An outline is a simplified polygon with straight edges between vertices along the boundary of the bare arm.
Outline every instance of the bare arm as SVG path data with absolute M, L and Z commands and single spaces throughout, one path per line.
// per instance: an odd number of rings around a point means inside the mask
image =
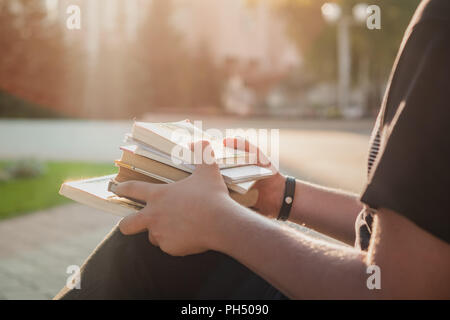
M 299 224 L 304 224 L 308 227 L 348 244 L 353 245 L 355 240 L 355 221 L 359 212 L 362 210 L 363 206 L 356 195 L 333 189 L 322 187 L 297 180 L 294 201 L 289 220 Z
M 296 223 L 305 225 L 329 236 L 351 245 L 354 245 L 355 235 L 354 225 L 357 215 L 362 210 L 362 205 L 356 195 L 333 189 L 319 186 L 297 180 L 294 201 L 289 220 Z M 278 172 L 276 168 L 272 166 L 269 159 L 259 149 L 248 142 L 239 138 L 226 138 L 223 143 L 227 146 L 248 151 L 252 150 L 256 152 L 258 156 L 257 161 L 259 165 L 269 167 L 276 173 L 271 178 L 258 181 L 254 186 L 259 192 L 259 198 L 255 208 L 258 212 L 267 217 L 274 218 L 278 216 L 283 198 L 285 183 L 285 176 Z
M 284 226 L 241 207 L 231 206 L 224 209 L 218 222 L 219 228 L 215 229 L 216 237 L 212 248 L 233 257 L 261 276 L 291 299 L 336 299 L 367 298 L 369 293 L 366 287 L 365 261 L 366 254 L 353 248 L 346 247 L 315 240 L 292 228 Z
M 350 245 L 353 245 L 355 240 L 355 221 L 359 212 L 364 208 L 356 195 L 333 189 L 320 186 L 297 180 L 296 184 L 294 200 L 289 218 L 292 222 L 306 226 Z M 258 181 L 255 186 L 259 192 L 259 198 L 255 209 L 262 214 L 271 218 L 277 218 L 283 198 L 285 183 L 285 176 L 277 172 L 273 177 Z
M 406 219 L 392 211 L 382 210 L 378 213 L 375 223 L 374 240 L 371 244 L 368 253 L 311 239 L 299 232 L 285 228 L 263 217 L 253 214 L 245 209 L 236 205 L 225 209 L 220 220 L 220 228 L 216 229 L 217 236 L 215 245 L 216 249 L 232 256 L 266 279 L 289 297 L 297 299 L 360 299 L 423 298 L 446 299 L 450 298 L 450 246 L 427 233 Z M 381 271 L 381 290 L 369 290 L 366 283 L 369 276 L 366 272 L 367 265 L 377 264 Z

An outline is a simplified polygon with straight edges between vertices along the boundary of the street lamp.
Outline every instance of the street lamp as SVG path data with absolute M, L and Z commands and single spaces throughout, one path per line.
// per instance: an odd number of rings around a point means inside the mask
M 354 6 L 352 10 L 353 16 L 355 20 L 356 21 L 360 23 L 365 23 L 368 16 L 368 4 L 364 3 L 359 3 Z
M 342 9 L 337 3 L 325 3 L 321 8 L 322 15 L 326 21 L 332 24 L 337 23 L 337 29 L 338 61 L 338 105 L 341 111 L 345 110 L 349 105 L 350 86 L 351 78 L 351 61 L 350 38 L 350 34 L 349 30 L 352 23 L 355 22 L 359 23 L 364 22 L 367 17 L 367 11 L 368 5 L 363 3 L 358 4 L 354 6 L 352 11 L 353 17 L 342 10 Z
M 321 10 L 322 14 L 326 21 L 330 23 L 334 23 L 338 21 L 341 16 L 342 12 L 341 13 L 341 8 L 338 4 L 334 3 L 325 3 L 321 8 Z

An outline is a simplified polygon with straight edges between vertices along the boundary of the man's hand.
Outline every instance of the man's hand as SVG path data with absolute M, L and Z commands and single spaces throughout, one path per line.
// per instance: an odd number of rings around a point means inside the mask
M 251 144 L 247 141 L 240 138 L 224 138 L 224 145 L 228 147 L 251 152 L 255 151 L 257 156 L 257 165 L 270 168 L 274 174 L 274 175 L 269 178 L 263 179 L 256 182 L 253 188 L 257 189 L 259 194 L 257 202 L 253 208 L 263 215 L 272 218 L 277 218 L 282 204 L 285 185 L 285 177 L 281 174 L 278 171 L 272 164 L 266 155 L 258 148 Z
M 229 196 L 227 188 L 220 173 L 218 166 L 215 162 L 204 161 L 204 155 L 213 155 L 209 143 L 204 141 L 197 143 L 193 150 L 201 150 L 202 161 L 191 176 L 178 182 L 164 185 L 133 181 L 121 183 L 117 186 L 115 191 L 118 195 L 137 199 L 147 202 L 146 207 L 139 212 L 125 217 L 119 224 L 121 232 L 126 235 L 139 233 L 148 230 L 150 243 L 158 246 L 165 252 L 172 255 L 181 256 L 198 253 L 211 249 L 213 243 L 214 233 L 212 226 L 220 213 L 220 209 L 234 202 Z M 201 152 L 195 152 L 196 156 Z

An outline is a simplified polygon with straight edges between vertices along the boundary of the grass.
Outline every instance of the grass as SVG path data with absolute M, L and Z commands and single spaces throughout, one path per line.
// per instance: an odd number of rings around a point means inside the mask
M 34 211 L 48 208 L 70 202 L 71 200 L 61 196 L 58 193 L 61 184 L 65 181 L 71 179 L 73 180 L 116 173 L 117 169 L 111 164 L 105 164 L 74 162 L 45 162 L 46 169 L 45 173 L 39 177 L 16 179 L 4 182 L 0 182 L 0 219 L 8 218 Z M 5 161 L 0 161 L 0 169 L 9 163 Z

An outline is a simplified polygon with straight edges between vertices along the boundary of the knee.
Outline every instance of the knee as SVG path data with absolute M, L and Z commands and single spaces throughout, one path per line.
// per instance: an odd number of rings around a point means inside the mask
M 158 249 L 160 248 L 154 246 L 149 242 L 148 233 L 147 231 L 140 233 L 132 235 L 124 235 L 120 230 L 117 225 L 111 232 L 111 240 L 121 251 L 129 253 L 134 255 L 143 252 L 141 251 L 146 251 Z

